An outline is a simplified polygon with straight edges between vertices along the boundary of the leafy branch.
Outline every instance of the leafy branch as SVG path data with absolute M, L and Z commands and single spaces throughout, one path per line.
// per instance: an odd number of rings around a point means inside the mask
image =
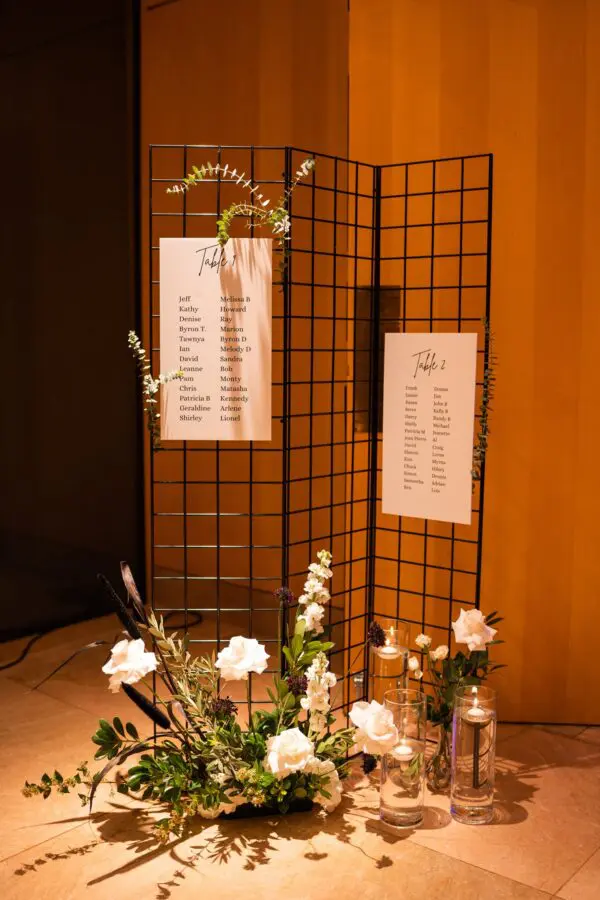
M 494 399 L 495 381 L 495 370 L 497 359 L 493 353 L 494 339 L 488 319 L 484 319 L 484 325 L 486 348 L 486 362 L 484 370 L 479 418 L 479 428 L 474 447 L 472 475 L 474 490 L 475 483 L 481 480 L 483 466 L 487 451 L 490 431 L 489 426 L 489 418 L 492 407 L 490 402 Z
M 156 450 L 160 446 L 159 425 L 160 414 L 157 409 L 158 403 L 158 393 L 161 386 L 172 380 L 183 378 L 184 374 L 182 370 L 174 370 L 165 374 L 159 374 L 158 378 L 153 378 L 151 371 L 151 366 L 145 351 L 138 336 L 134 331 L 130 331 L 128 337 L 128 344 L 136 360 L 142 385 L 144 400 L 144 405 L 153 446 Z

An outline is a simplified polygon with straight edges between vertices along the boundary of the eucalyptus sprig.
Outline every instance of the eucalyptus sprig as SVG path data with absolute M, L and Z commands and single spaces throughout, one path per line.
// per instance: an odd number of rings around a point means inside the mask
M 132 329 L 128 335 L 128 344 L 136 360 L 142 385 L 145 412 L 147 417 L 148 428 L 150 432 L 153 446 L 156 450 L 160 446 L 159 425 L 160 414 L 158 410 L 158 393 L 161 386 L 172 380 L 183 378 L 184 374 L 182 370 L 174 370 L 165 374 L 161 373 L 156 379 L 152 376 L 150 362 L 140 339 Z
M 248 219 L 247 227 L 252 230 L 258 226 L 266 226 L 270 228 L 283 252 L 282 257 L 282 267 L 287 259 L 287 245 L 290 239 L 291 220 L 289 214 L 289 202 L 290 196 L 302 179 L 306 178 L 315 167 L 315 160 L 307 157 L 298 168 L 290 185 L 280 197 L 275 205 L 271 205 L 271 200 L 265 196 L 259 184 L 246 177 L 246 172 L 238 173 L 237 169 L 208 162 L 198 167 L 192 165 L 192 171 L 180 182 L 167 189 L 167 193 L 174 194 L 185 193 L 209 177 L 232 181 L 250 194 L 250 200 L 234 203 L 222 211 L 217 222 L 217 240 L 220 246 L 224 246 L 230 238 L 231 225 L 236 218 L 243 217 Z

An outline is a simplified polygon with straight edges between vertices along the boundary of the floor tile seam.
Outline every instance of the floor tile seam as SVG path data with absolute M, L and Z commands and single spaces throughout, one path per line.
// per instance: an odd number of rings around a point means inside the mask
M 482 865 L 464 860 L 441 849 L 435 848 L 421 843 L 412 836 L 408 836 L 407 840 L 425 849 L 431 850 L 445 857 L 492 875 L 527 888 L 538 891 L 542 896 L 551 897 L 556 896 L 552 892 L 533 884 L 521 880 L 497 871 L 489 869 Z M 464 826 L 467 827 L 477 827 L 475 826 Z
M 21 849 L 4 857 L 0 858 L 0 864 L 7 862 L 25 853 L 33 851 L 70 833 L 87 826 L 90 823 L 86 820 L 70 827 L 30 846 Z
M 558 888 L 553 896 L 558 897 L 560 893 L 576 876 L 588 863 L 599 850 L 600 852 L 600 845 L 594 849 L 590 856 L 586 858 L 576 870 L 576 871 L 568 877 L 562 885 Z

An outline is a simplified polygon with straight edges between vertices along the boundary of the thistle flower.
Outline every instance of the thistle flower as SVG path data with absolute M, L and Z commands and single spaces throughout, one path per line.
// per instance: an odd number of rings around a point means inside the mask
M 212 714 L 216 717 L 231 718 L 235 716 L 238 710 L 238 708 L 229 696 L 224 698 L 218 697 L 212 701 L 211 710 Z
M 377 760 L 376 756 L 367 753 L 363 753 L 363 755 L 361 767 L 364 773 L 368 775 L 375 769 L 377 764 Z
M 289 692 L 295 696 L 299 696 L 306 692 L 308 685 L 308 678 L 304 675 L 299 676 L 295 675 L 293 676 L 288 676 L 286 680 Z
M 385 633 L 380 624 L 374 621 L 369 627 L 367 634 L 368 643 L 373 647 L 380 647 L 385 645 Z
M 294 593 L 287 587 L 280 587 L 274 591 L 274 596 L 277 601 L 282 605 L 288 607 L 292 605 L 296 599 Z

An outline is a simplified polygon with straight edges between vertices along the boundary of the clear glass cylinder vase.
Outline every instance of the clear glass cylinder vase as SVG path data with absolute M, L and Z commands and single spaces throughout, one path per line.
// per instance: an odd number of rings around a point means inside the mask
M 496 692 L 489 688 L 474 685 L 457 689 L 454 701 L 452 743 L 451 814 L 457 821 L 468 824 L 488 824 L 492 819 L 495 772 L 496 714 Z
M 391 711 L 398 734 L 397 744 L 389 751 L 381 755 L 380 818 L 388 824 L 402 828 L 416 828 L 423 822 L 426 733 L 426 696 L 418 691 L 401 689 L 387 692 L 384 696 L 384 707 Z
M 382 704 L 385 693 L 397 689 L 408 688 L 408 662 L 409 652 L 408 648 L 409 632 L 406 623 L 395 621 L 384 628 L 385 642 L 381 647 L 371 647 L 371 654 L 369 696 L 378 702 Z

